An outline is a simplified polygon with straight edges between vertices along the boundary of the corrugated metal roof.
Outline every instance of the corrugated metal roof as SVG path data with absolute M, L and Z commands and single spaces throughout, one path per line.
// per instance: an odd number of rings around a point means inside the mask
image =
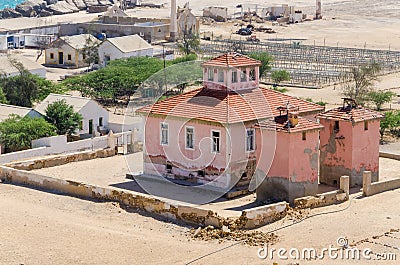
M 239 53 L 231 52 L 232 53 L 227 53 L 212 59 L 203 63 L 203 66 L 218 66 L 237 67 L 252 66 L 261 65 L 261 62 Z
M 180 117 L 225 123 L 235 123 L 263 119 L 280 115 L 279 111 L 277 108 L 288 103 L 294 107 L 298 108 L 300 114 L 313 113 L 324 110 L 324 107 L 308 102 L 304 100 L 280 93 L 271 89 L 263 88 L 235 91 L 220 90 L 200 88 L 195 90 L 157 102 L 152 105 L 146 106 L 136 111 L 139 113 L 148 113 L 169 116 Z
M 151 49 L 152 47 L 150 44 L 138 35 L 137 34 L 135 35 L 130 35 L 121 37 L 109 38 L 106 41 L 110 42 L 112 44 L 117 48 L 124 53 L 126 53 L 147 49 Z

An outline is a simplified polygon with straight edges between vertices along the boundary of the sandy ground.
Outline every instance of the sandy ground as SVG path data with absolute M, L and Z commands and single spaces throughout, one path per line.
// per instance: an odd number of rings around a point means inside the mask
M 143 187 L 147 191 L 154 190 L 158 191 L 157 195 L 165 198 L 169 198 L 183 201 L 184 203 L 193 204 L 192 198 L 186 198 L 187 194 L 178 187 L 170 186 L 164 186 L 156 182 L 150 182 L 142 183 L 142 187 L 133 181 L 125 178 L 126 174 L 130 172 L 142 172 L 142 153 L 136 153 L 125 156 L 116 156 L 107 158 L 84 161 L 72 163 L 56 167 L 35 170 L 36 173 L 47 176 L 77 181 L 104 187 L 109 186 L 113 188 L 130 190 L 137 192 L 144 192 Z M 233 200 L 220 199 L 215 202 L 208 203 L 201 206 L 203 208 L 218 211 L 222 216 L 227 217 L 240 216 L 242 210 L 257 206 L 255 199 L 255 195 L 253 194 L 247 196 L 238 198 Z M 398 170 L 400 167 L 400 161 L 393 160 L 384 158 L 380 158 L 380 179 L 383 180 L 391 179 L 400 177 Z M 333 188 L 321 187 L 321 193 L 330 190 Z M 169 195 L 174 191 L 174 196 Z
M 159 264 L 184 264 L 206 254 L 225 247 L 231 246 L 232 242 L 204 241 L 194 240 L 187 236 L 188 227 L 152 218 L 143 213 L 127 212 L 119 208 L 116 204 L 88 201 L 0 183 L 0 243 L 1 249 L 0 264 Z M 400 259 L 400 250 L 381 246 L 387 244 L 400 247 L 400 233 L 395 232 L 382 236 L 392 229 L 398 229 L 400 221 L 398 202 L 400 198 L 400 190 L 386 192 L 372 197 L 353 200 L 350 208 L 344 211 L 349 203 L 312 210 L 310 214 L 324 213 L 329 211 L 344 210 L 339 212 L 316 216 L 276 232 L 280 240 L 276 245 L 268 247 L 282 248 L 315 248 L 320 250 L 331 245 L 336 246 L 336 239 L 342 236 L 347 237 L 350 243 L 368 239 L 372 242 L 359 243 L 355 246 L 360 249 L 370 248 L 376 253 L 388 252 L 395 253 Z M 258 247 L 250 247 L 239 244 L 202 259 L 191 264 L 273 264 L 270 260 L 262 260 L 257 257 Z M 395 262 L 361 261 L 353 262 L 340 260 L 332 261 L 328 258 L 321 261 L 281 261 L 275 256 L 274 261 L 284 264 L 399 264 Z M 266 232 L 294 223 L 292 219 L 287 218 L 276 223 L 264 227 L 258 230 Z M 372 237 L 382 235 L 381 239 Z

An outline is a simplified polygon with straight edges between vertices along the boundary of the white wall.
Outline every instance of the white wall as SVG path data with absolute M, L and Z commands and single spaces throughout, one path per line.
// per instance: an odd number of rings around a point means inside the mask
M 100 45 L 98 50 L 100 62 L 104 67 L 106 63 L 105 58 L 106 56 L 110 57 L 110 60 L 114 60 L 123 58 L 138 57 L 143 57 L 147 56 L 152 57 L 154 49 L 151 47 L 147 49 L 140 50 L 127 53 L 124 53 L 112 44 L 107 40 Z
M 4 51 L 8 50 L 7 43 L 7 37 L 5 34 L 4 36 L 0 36 L 0 51 Z
M 99 118 L 103 116 L 103 127 L 108 127 L 109 123 L 109 114 L 107 110 L 103 108 L 94 101 L 92 100 L 78 112 L 81 114 L 83 118 L 83 126 L 82 130 L 79 131 L 80 134 L 85 134 L 89 133 L 89 120 L 93 119 L 93 130 L 97 132 L 97 126 L 99 126 Z

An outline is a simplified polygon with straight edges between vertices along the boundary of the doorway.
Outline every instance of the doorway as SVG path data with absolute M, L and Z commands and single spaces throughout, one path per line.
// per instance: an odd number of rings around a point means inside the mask
M 93 120 L 91 120 L 93 119 L 89 120 L 89 134 L 92 135 L 93 133 Z
M 59 63 L 60 65 L 64 64 L 64 61 L 63 52 L 59 52 L 58 55 Z

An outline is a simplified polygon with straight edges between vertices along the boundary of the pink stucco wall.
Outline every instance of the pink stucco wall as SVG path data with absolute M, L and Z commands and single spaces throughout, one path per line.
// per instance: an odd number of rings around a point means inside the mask
M 311 182 L 313 183 L 318 181 L 318 175 L 319 167 L 318 169 L 319 155 L 319 134 L 318 130 L 312 130 L 306 132 L 306 140 L 302 140 L 302 132 L 290 133 L 290 147 L 288 155 L 290 156 L 289 175 L 292 182 Z
M 368 122 L 368 130 L 364 130 L 364 122 L 359 123 L 354 126 L 353 133 L 353 137 L 352 162 L 353 166 L 357 171 L 361 171 L 362 169 L 374 172 L 379 172 L 379 149 L 380 133 L 379 135 L 380 121 L 378 120 L 372 120 Z
M 163 156 L 169 161 L 189 170 L 199 170 L 209 166 L 219 169 L 226 169 L 226 132 L 224 127 L 213 124 L 200 123 L 193 120 L 188 121 L 172 118 L 167 119 L 163 118 L 148 117 L 145 126 L 145 155 L 156 156 Z M 220 153 L 216 153 L 212 152 L 211 133 L 212 130 L 216 130 L 221 132 L 221 148 Z M 194 149 L 186 149 L 185 138 L 185 126 L 194 127 Z M 160 130 L 161 122 L 167 123 L 169 126 L 169 141 L 168 145 L 161 145 L 161 134 Z
M 257 142 L 263 141 L 263 146 L 268 146 L 268 149 L 262 148 L 263 154 L 259 150 L 257 154 L 259 161 L 259 168 L 267 172 L 267 177 L 276 177 L 288 179 L 292 182 L 314 182 L 318 180 L 318 130 L 308 131 L 306 134 L 306 140 L 302 140 L 302 132 L 291 133 L 279 132 L 276 133 L 269 130 L 257 130 Z M 276 138 L 276 142 L 274 142 L 273 138 Z M 275 152 L 271 152 L 274 148 Z M 270 162 L 272 158 L 272 163 Z
M 339 183 L 340 176 L 345 175 L 350 175 L 350 185 L 354 187 L 362 184 L 362 172 L 366 170 L 373 172 L 373 181 L 378 180 L 379 168 L 379 144 L 380 134 L 379 136 L 380 119 L 368 120 L 368 130 L 365 130 L 365 126 L 364 122 L 353 123 L 350 121 L 339 121 L 339 131 L 334 132 L 334 120 L 329 120 L 321 118 L 320 123 L 325 126 L 321 133 L 321 174 L 320 179 L 322 183 L 332 184 Z
M 320 119 L 320 124 L 324 126 L 320 133 L 321 151 L 321 164 L 329 166 L 343 166 L 346 168 L 352 168 L 352 156 L 351 147 L 353 144 L 352 130 L 353 128 L 351 122 L 339 121 L 339 131 L 336 133 L 334 133 L 334 120 Z

